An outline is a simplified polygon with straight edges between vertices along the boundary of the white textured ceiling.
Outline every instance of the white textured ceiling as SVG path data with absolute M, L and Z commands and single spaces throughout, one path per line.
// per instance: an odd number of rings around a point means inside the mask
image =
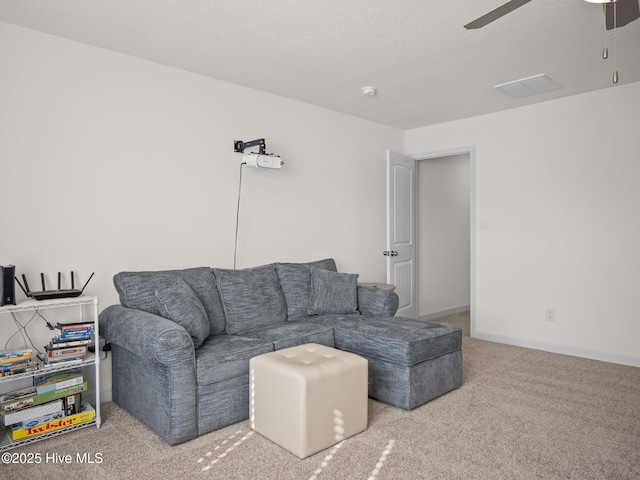
M 0 21 L 21 26 L 339 111 L 403 129 L 425 126 L 610 87 L 614 63 L 612 32 L 607 33 L 610 56 L 605 62 L 600 56 L 605 37 L 602 6 L 579 0 L 535 0 L 480 30 L 466 31 L 462 25 L 506 2 L 504 0 L 253 0 L 0 0 Z M 617 30 L 617 63 L 621 84 L 640 81 L 640 19 Z M 564 88 L 548 93 L 514 100 L 493 89 L 494 85 L 544 72 Z M 365 97 L 360 90 L 367 84 L 378 88 L 376 97 Z

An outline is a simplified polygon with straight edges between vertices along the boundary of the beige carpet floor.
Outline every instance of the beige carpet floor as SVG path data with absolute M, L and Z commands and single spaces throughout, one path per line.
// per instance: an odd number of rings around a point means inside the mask
M 444 323 L 460 327 L 464 336 L 470 336 L 470 311 L 469 310 L 460 312 L 444 316 L 430 320 L 434 322 Z
M 477 340 L 464 336 L 463 340 L 464 382 L 462 387 L 410 412 L 369 400 L 369 430 L 315 455 L 301 460 L 252 431 L 245 421 L 174 447 L 169 446 L 113 403 L 103 404 L 103 428 L 90 427 L 16 449 L 11 453 L 38 453 L 43 460 L 37 465 L 0 465 L 0 479 L 54 478 L 75 479 L 256 479 L 301 480 L 350 479 L 356 480 L 463 479 L 640 479 L 640 369 Z M 46 454 L 71 455 L 71 464 L 45 462 Z M 81 464 L 75 456 L 78 452 L 93 458 L 100 453 L 101 463 Z

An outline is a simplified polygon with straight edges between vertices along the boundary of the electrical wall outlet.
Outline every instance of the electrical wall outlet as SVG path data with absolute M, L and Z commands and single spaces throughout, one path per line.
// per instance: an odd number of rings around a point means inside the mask
M 99 345 L 98 349 L 99 353 L 99 357 L 101 360 L 106 359 L 107 354 L 106 353 L 106 352 L 111 350 L 111 344 L 106 344 L 105 338 L 99 337 Z M 92 339 L 94 343 L 90 344 L 88 348 L 90 352 L 95 352 L 95 339 Z
M 488 217 L 478 217 L 477 220 L 477 228 L 480 229 L 485 229 L 489 228 L 489 221 Z
M 555 309 L 549 308 L 548 307 L 545 311 L 545 320 L 548 322 L 555 322 L 556 320 L 556 314 Z

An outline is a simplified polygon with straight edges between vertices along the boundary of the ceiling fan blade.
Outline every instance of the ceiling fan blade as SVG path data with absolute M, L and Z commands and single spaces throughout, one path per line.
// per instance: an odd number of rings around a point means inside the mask
M 617 16 L 617 28 L 621 27 L 639 18 L 640 18 L 640 9 L 638 0 L 617 0 L 616 4 Z M 614 28 L 614 8 L 612 3 L 606 5 L 605 15 L 606 29 L 610 30 Z
M 463 26 L 466 29 L 477 29 L 485 26 L 529 2 L 530 0 L 510 0 L 510 1 L 471 22 Z

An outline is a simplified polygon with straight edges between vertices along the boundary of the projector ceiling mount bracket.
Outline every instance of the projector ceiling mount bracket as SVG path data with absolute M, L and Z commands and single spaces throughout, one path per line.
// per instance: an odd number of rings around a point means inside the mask
M 243 153 L 245 149 L 257 146 L 259 146 L 259 154 L 266 155 L 266 146 L 265 139 L 257 139 L 248 142 L 244 142 L 240 140 L 234 141 L 234 152 Z

